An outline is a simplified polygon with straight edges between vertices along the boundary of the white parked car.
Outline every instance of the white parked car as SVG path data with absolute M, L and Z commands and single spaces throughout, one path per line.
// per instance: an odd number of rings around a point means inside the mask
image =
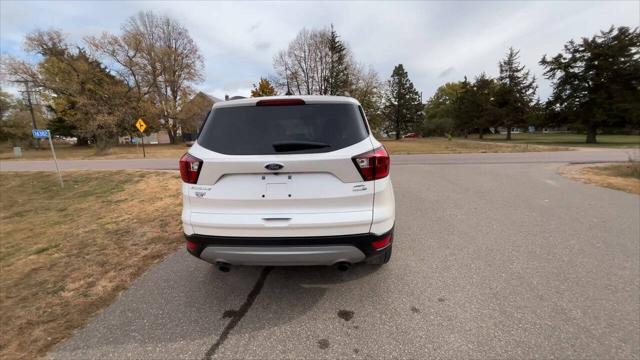
M 215 103 L 196 142 L 180 160 L 183 201 L 182 220 L 188 251 L 196 257 L 217 265 L 220 270 L 229 271 L 231 265 L 337 265 L 340 270 L 347 270 L 351 264 L 364 261 L 377 264 L 387 263 L 391 257 L 395 216 L 394 194 L 390 177 L 390 158 L 386 150 L 372 135 L 360 104 L 354 98 L 327 96 L 287 96 L 244 99 Z

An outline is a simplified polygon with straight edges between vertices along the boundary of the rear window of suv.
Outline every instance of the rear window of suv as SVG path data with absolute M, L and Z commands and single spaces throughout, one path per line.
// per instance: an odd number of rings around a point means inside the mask
M 223 107 L 214 109 L 210 114 L 197 141 L 202 146 L 213 151 L 230 155 L 254 155 L 316 153 L 335 151 L 360 142 L 368 136 L 366 125 L 357 105 L 351 104 L 303 104 L 305 105 Z

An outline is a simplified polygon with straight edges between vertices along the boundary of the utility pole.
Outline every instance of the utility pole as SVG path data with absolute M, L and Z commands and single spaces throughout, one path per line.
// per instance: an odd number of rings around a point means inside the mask
M 26 93 L 27 101 L 32 121 L 32 126 L 34 130 L 38 128 L 37 127 L 34 111 L 33 108 L 33 104 L 31 98 L 31 94 L 32 90 L 30 90 L 30 86 L 29 85 L 30 81 L 26 80 L 17 80 L 12 82 L 20 83 L 24 84 L 25 88 L 25 90 L 20 92 L 24 94 Z M 40 148 L 40 138 L 36 139 L 36 147 L 39 151 Z

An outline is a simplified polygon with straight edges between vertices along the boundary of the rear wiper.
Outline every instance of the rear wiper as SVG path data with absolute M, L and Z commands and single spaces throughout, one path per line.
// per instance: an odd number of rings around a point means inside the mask
M 283 152 L 300 150 L 309 149 L 314 149 L 321 148 L 330 147 L 330 145 L 325 143 L 308 141 L 280 141 L 272 143 L 272 146 L 276 152 Z

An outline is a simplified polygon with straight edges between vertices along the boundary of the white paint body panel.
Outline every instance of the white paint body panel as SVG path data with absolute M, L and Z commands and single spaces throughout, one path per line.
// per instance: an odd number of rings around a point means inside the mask
M 189 153 L 203 161 L 198 184 L 182 184 L 183 206 L 182 218 L 184 232 L 188 235 L 192 234 L 218 236 L 247 237 L 295 237 L 328 236 L 372 233 L 383 234 L 392 228 L 395 220 L 395 204 L 390 176 L 376 181 L 363 181 L 351 157 L 370 151 L 382 145 L 370 136 L 355 144 L 332 152 L 304 154 L 247 155 L 226 155 L 209 150 L 196 143 L 189 149 Z M 321 97 L 303 97 L 307 103 L 322 102 L 349 102 L 357 104 L 353 99 L 341 97 Z M 255 104 L 255 98 L 214 104 L 214 106 L 250 106 Z M 266 170 L 265 164 L 278 163 L 285 166 L 277 172 Z

